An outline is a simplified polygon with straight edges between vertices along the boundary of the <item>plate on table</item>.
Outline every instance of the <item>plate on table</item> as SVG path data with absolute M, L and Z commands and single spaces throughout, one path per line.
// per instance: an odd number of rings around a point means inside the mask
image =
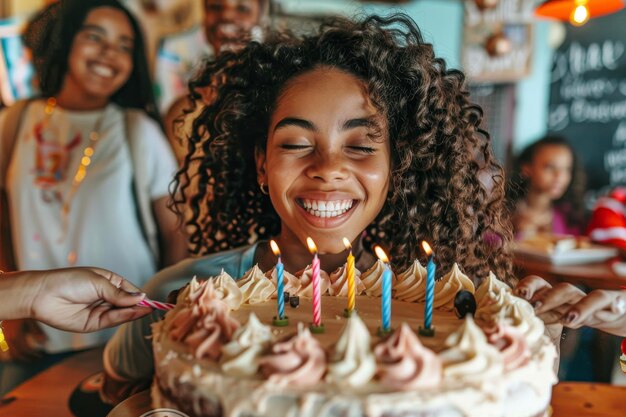
M 543 235 L 517 242 L 516 241 L 513 249 L 515 256 L 534 259 L 557 265 L 569 265 L 584 264 L 604 261 L 617 256 L 618 250 L 612 247 L 599 245 L 591 243 L 584 237 Z

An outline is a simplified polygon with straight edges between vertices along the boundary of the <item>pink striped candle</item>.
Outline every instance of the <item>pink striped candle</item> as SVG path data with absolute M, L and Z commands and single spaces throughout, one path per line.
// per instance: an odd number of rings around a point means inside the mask
M 312 239 L 308 236 L 307 243 L 310 252 L 314 255 L 312 263 L 312 278 L 313 300 L 312 299 L 313 307 L 313 317 L 312 328 L 320 329 L 322 328 L 321 319 L 321 302 L 320 263 L 317 252 L 317 248 Z
M 145 307 L 160 310 L 166 311 L 170 310 L 174 308 L 175 304 L 166 303 L 152 300 L 148 299 L 144 299 L 137 304 L 137 306 Z

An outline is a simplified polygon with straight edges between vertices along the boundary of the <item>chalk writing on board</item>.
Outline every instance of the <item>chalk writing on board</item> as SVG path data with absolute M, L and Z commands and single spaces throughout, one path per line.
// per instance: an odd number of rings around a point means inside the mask
M 603 192 L 606 188 L 620 184 L 626 184 L 626 26 L 623 22 L 626 17 L 626 13 L 621 12 L 617 14 L 593 20 L 581 28 L 568 27 L 565 41 L 554 54 L 551 76 L 550 103 L 548 118 L 548 128 L 550 132 L 562 135 L 571 143 L 587 171 L 589 187 L 598 192 Z

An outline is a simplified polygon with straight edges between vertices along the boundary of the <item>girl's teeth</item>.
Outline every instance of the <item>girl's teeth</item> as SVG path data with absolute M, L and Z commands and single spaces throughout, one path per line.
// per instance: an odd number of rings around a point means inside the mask
M 113 75 L 113 71 L 110 68 L 99 65 L 94 65 L 92 68 L 95 73 L 103 77 L 110 77 Z
M 345 213 L 353 206 L 353 200 L 329 201 L 321 201 L 305 199 L 300 201 L 302 201 L 302 205 L 305 210 L 312 215 L 322 218 L 327 218 L 336 217 Z

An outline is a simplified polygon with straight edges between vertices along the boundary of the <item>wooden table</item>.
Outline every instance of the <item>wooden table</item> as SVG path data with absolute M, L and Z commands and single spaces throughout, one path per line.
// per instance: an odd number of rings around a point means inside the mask
M 595 263 L 576 265 L 556 265 L 543 261 L 539 261 L 528 258 L 519 257 L 515 257 L 514 262 L 518 278 L 522 278 L 528 275 L 538 275 L 552 283 L 567 282 L 577 285 L 582 285 L 594 289 L 615 289 L 626 288 L 626 277 L 615 274 L 609 262 Z
M 39 417 L 44 416 L 67 417 L 73 417 L 68 405 L 68 401 L 71 394 L 81 381 L 102 369 L 102 348 L 96 348 L 75 355 L 53 366 L 23 383 L 7 394 L 4 398 L 16 397 L 13 401 L 0 407 L 0 416 Z
M 568 417 L 572 416 L 581 417 L 609 417 L 626 416 L 626 386 L 617 386 L 606 384 L 590 383 L 564 382 L 556 385 L 553 390 L 553 395 L 552 404 L 553 412 L 552 417 Z

